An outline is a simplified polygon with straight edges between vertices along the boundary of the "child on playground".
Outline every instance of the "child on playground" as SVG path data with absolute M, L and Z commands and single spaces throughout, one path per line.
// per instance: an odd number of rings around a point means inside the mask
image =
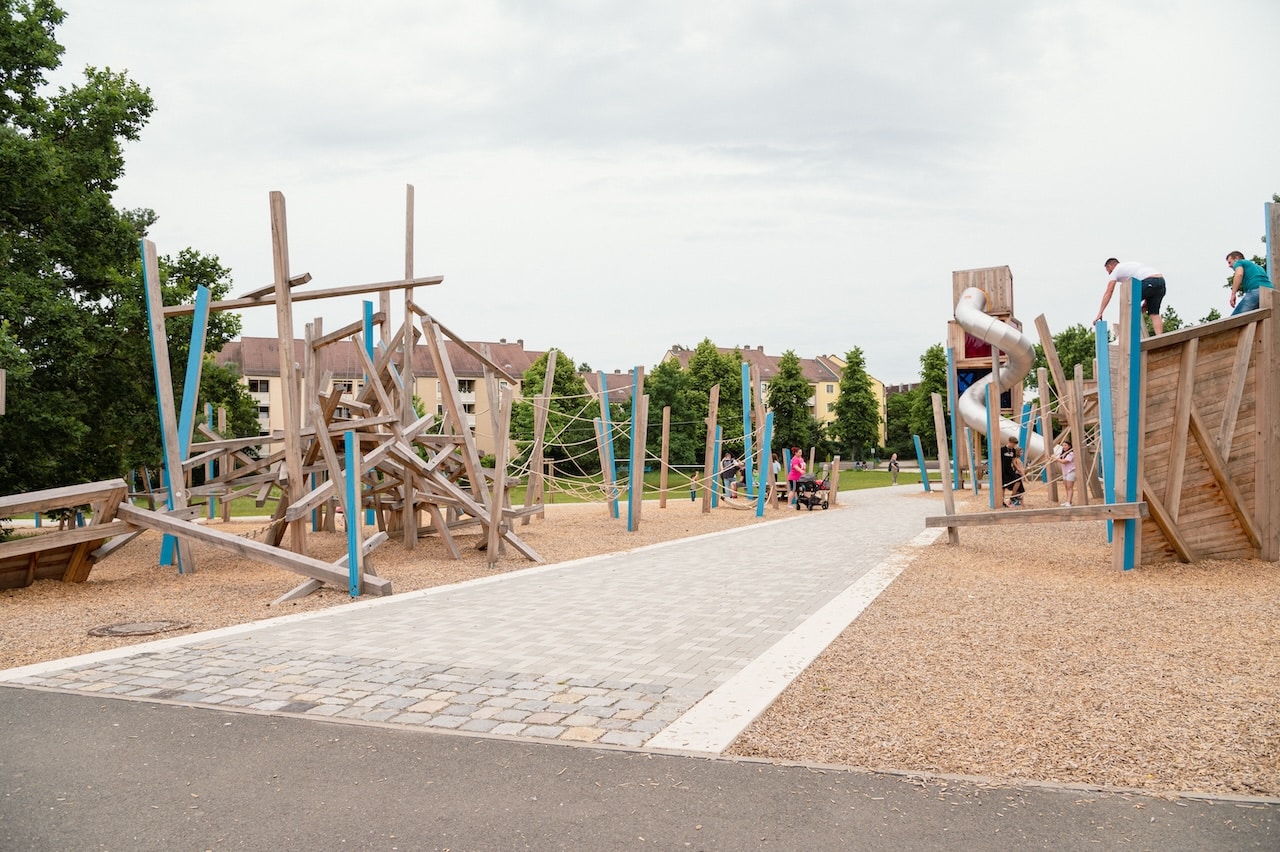
M 1020 508 L 1023 504 L 1024 485 L 1022 480 L 1023 468 L 1019 457 L 1018 438 L 1009 436 L 1006 446 L 1000 450 L 1001 473 L 1003 489 L 1011 495 L 1004 503 L 1005 508 Z
M 1074 499 L 1074 492 L 1076 477 L 1076 465 L 1071 440 L 1063 439 L 1055 457 L 1062 471 L 1062 476 L 1066 499 L 1061 505 L 1065 507 L 1071 507 Z

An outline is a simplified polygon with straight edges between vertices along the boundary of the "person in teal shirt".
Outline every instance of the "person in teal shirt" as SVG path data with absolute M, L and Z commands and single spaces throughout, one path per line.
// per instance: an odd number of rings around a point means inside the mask
M 1245 258 L 1242 252 L 1234 251 L 1226 255 L 1226 262 L 1234 269 L 1231 281 L 1230 303 L 1234 308 L 1232 316 L 1259 308 L 1259 289 L 1264 288 L 1273 288 L 1265 270 L 1260 266 Z

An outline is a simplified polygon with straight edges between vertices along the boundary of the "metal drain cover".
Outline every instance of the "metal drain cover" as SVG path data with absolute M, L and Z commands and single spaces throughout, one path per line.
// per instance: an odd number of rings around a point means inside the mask
M 97 627 L 89 630 L 88 634 L 92 636 L 109 637 L 151 635 L 171 631 L 185 629 L 191 627 L 191 623 L 169 620 L 157 620 L 155 621 L 122 623 Z

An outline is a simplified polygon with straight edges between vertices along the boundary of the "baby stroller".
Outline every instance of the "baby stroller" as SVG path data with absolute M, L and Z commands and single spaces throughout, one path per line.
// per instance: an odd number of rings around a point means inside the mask
M 797 511 L 805 504 L 811 512 L 816 505 L 820 505 L 825 510 L 829 508 L 827 485 L 825 479 L 819 479 L 811 474 L 807 474 L 798 479 L 796 493 L 796 507 Z

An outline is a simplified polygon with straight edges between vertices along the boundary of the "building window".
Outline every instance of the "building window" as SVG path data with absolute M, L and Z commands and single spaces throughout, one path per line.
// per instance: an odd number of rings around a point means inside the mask
M 259 405 L 257 408 L 258 412 L 258 416 L 261 418 L 269 418 L 270 409 L 269 405 Z
M 471 415 L 475 414 L 475 403 L 463 403 L 462 407 L 465 414 Z
M 475 381 L 471 379 L 459 379 L 457 383 L 459 393 L 464 394 L 475 394 Z
M 444 411 L 443 403 L 438 403 L 436 407 L 437 411 L 437 417 L 443 417 Z
M 260 379 L 250 378 L 247 380 L 249 393 L 269 393 L 269 380 L 265 379 Z
M 335 408 L 334 414 L 335 418 L 342 419 L 351 419 L 351 409 L 344 406 L 339 406 Z
M 834 384 L 828 383 L 826 386 L 826 393 L 829 394 L 834 393 Z
M 830 401 L 827 405 L 827 413 L 833 412 L 836 404 Z
M 350 380 L 335 380 L 333 383 L 333 388 L 340 391 L 343 394 L 352 394 L 354 390 L 354 383 Z

